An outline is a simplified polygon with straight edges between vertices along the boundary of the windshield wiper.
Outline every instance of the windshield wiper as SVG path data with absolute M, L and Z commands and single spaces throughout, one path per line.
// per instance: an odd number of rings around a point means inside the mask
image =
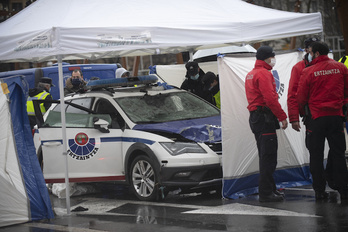
M 157 123 L 162 123 L 158 121 L 137 121 L 134 123 L 139 124 L 144 124 Z

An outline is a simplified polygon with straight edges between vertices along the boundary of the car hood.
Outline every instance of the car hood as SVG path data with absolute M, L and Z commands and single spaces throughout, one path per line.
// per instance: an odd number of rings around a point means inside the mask
M 166 132 L 178 134 L 190 140 L 197 142 L 207 142 L 212 143 L 221 142 L 221 116 L 215 116 L 213 117 L 203 118 L 187 120 L 175 121 L 162 123 L 148 124 L 139 124 L 133 127 L 134 130 L 153 132 L 157 131 L 160 132 Z

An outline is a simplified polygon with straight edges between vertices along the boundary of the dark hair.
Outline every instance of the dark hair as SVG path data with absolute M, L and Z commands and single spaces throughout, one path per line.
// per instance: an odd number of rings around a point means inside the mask
M 202 81 L 204 90 L 209 90 L 211 86 L 211 85 L 214 81 L 214 80 L 218 81 L 218 77 L 212 72 L 209 71 L 203 76 Z
M 202 79 L 202 83 L 205 85 L 209 85 L 210 87 L 210 84 L 214 82 L 214 80 L 218 80 L 217 76 L 212 72 L 208 71 L 203 77 Z
M 94 76 L 90 78 L 91 82 L 93 80 L 100 80 L 100 78 L 95 76 Z
M 312 47 L 312 52 L 314 53 L 319 52 L 320 55 L 327 55 L 329 52 L 329 48 L 327 44 L 321 41 L 319 42 L 315 42 L 310 45 L 311 49 Z
M 312 43 L 317 42 L 321 41 L 320 40 L 319 38 L 313 37 L 311 38 L 307 38 L 304 42 L 305 48 L 309 48 L 310 47 Z
M 73 70 L 72 73 L 74 73 L 79 72 L 82 77 L 83 75 L 83 74 L 81 70 L 77 68 Z

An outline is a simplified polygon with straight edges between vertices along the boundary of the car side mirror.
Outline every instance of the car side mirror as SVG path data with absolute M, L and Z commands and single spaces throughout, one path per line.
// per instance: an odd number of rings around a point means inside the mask
M 94 124 L 94 128 L 97 129 L 103 133 L 108 133 L 110 132 L 108 128 L 109 123 L 105 120 L 97 118 L 99 117 L 94 117 L 93 120 Z

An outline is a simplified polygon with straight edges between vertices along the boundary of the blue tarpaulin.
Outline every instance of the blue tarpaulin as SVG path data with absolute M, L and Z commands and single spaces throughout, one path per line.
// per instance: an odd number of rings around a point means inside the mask
M 4 180 L 8 179 L 10 183 L 6 183 L 3 185 L 16 185 L 16 184 L 24 186 L 25 191 L 28 204 L 28 221 L 31 221 L 45 219 L 50 219 L 54 217 L 48 192 L 40 166 L 37 158 L 26 109 L 26 103 L 28 88 L 28 83 L 22 77 L 0 78 L 2 89 L 1 95 L 7 94 L 7 98 L 9 103 L 9 114 L 5 115 L 7 112 L 1 111 L 3 115 L 1 117 L 11 116 L 9 122 L 12 122 L 12 130 L 14 148 L 12 153 L 6 152 L 10 150 L 6 147 L 2 147 L 1 155 L 5 157 L 13 156 L 17 156 L 19 170 L 19 174 L 21 177 L 22 183 L 13 180 L 9 174 L 3 178 L 1 183 L 4 183 Z M 15 210 L 9 210 L 0 213 L 7 221 L 0 220 L 0 226 L 19 223 L 24 221 L 18 221 L 20 217 L 16 218 L 16 214 Z M 0 211 L 4 210 L 4 207 L 9 204 L 7 199 L 6 195 L 0 195 Z M 14 172 L 17 170 L 7 170 L 14 164 L 5 164 L 2 168 L 8 173 Z M 9 199 L 14 201 L 13 205 L 15 206 L 18 202 L 14 197 L 10 197 Z M 9 215 L 3 216 L 8 213 L 9 211 L 13 218 Z M 19 187 L 13 186 L 13 189 L 19 189 Z M 25 214 L 22 212 L 17 212 L 20 214 Z M 5 186 L 0 186 L 1 189 Z

